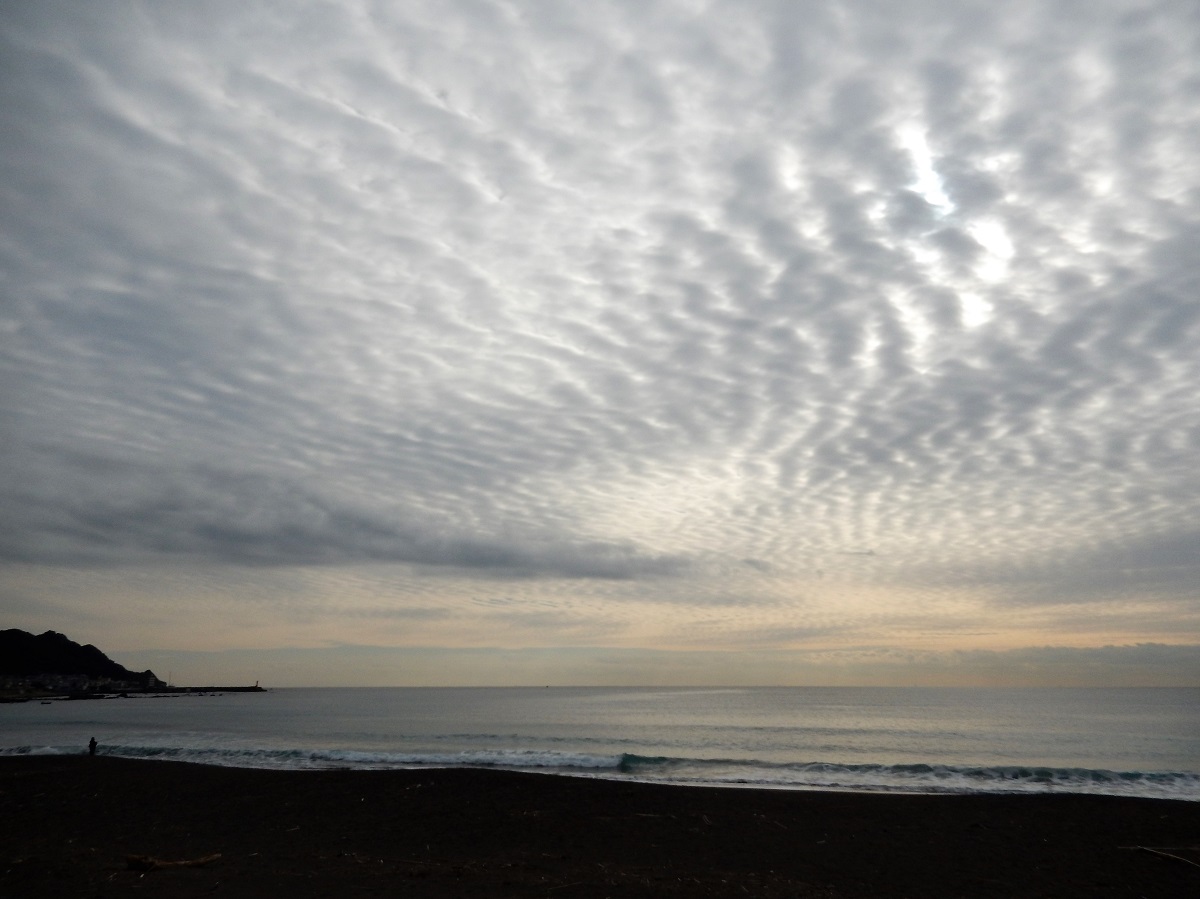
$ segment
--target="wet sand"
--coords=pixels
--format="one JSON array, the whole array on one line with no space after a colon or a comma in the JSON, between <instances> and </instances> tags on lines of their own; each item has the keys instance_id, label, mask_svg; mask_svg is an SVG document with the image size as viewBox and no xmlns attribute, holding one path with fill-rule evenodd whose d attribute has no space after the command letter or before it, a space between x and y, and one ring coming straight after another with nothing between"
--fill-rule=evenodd
<instances>
[{"instance_id":1,"label":"wet sand","mask_svg":"<svg viewBox=\"0 0 1200 899\"><path fill-rule=\"evenodd\" d=\"M1011 796L920 796L680 787L479 770L351 771L262 771L99 757L0 758L0 897L257 897L261 896L550 897L1179 897L1200 894L1200 803L1061 795Z\"/></svg>"}]
</instances>

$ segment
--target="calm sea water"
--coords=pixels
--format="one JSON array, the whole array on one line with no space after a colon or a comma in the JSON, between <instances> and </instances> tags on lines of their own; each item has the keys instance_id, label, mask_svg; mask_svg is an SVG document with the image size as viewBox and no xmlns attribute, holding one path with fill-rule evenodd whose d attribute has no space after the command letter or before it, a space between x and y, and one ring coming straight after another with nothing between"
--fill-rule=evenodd
<instances>
[{"instance_id":1,"label":"calm sea water","mask_svg":"<svg viewBox=\"0 0 1200 899\"><path fill-rule=\"evenodd\" d=\"M281 689L262 694L236 694L0 705L0 754L81 752L93 735L105 754L251 767L314 768L367 768L481 766L672 783L930 792L1083 792L1200 800L1200 690L1190 689L633 688L362 688L358 689Z\"/></svg>"}]
</instances>

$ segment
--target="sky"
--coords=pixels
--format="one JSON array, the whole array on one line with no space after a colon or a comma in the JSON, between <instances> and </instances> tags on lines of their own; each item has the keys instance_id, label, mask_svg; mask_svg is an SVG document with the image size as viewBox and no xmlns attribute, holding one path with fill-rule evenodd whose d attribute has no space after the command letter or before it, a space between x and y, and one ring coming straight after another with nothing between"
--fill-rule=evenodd
<instances>
[{"instance_id":1,"label":"sky","mask_svg":"<svg viewBox=\"0 0 1200 899\"><path fill-rule=\"evenodd\" d=\"M862 0L691 0L93 3L0 1L0 626L59 631L178 683L253 682L275 685L608 684L1200 685L1200 4L1190 0Z\"/></svg>"}]
</instances>

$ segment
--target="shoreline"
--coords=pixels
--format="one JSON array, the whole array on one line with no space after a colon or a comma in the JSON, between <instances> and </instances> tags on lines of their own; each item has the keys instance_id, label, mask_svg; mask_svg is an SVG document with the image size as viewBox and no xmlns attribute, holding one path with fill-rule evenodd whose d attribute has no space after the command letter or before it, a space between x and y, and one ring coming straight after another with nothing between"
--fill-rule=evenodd
<instances>
[{"instance_id":1,"label":"shoreline","mask_svg":"<svg viewBox=\"0 0 1200 899\"><path fill-rule=\"evenodd\" d=\"M662 784L486 769L308 770L249 769L99 756L0 756L0 894L30 897L84 895L195 896L217 890L221 896L372 894L416 896L807 896L834 899L875 896L1171 897L1200 890L1200 802L1063 794L911 794ZM196 866L137 868L131 857Z\"/></svg>"},{"instance_id":2,"label":"shoreline","mask_svg":"<svg viewBox=\"0 0 1200 899\"><path fill-rule=\"evenodd\" d=\"M165 698L175 696L209 696L230 693L266 693L270 690L256 684L252 686L198 687L163 687L155 689L118 689L104 690L96 689L59 691L47 690L39 691L9 692L0 694L0 704L17 704L35 702L73 701L124 698Z\"/></svg>"},{"instance_id":3,"label":"shoreline","mask_svg":"<svg viewBox=\"0 0 1200 899\"><path fill-rule=\"evenodd\" d=\"M465 768L679 787L900 796L1028 796L1075 795L1200 803L1200 773L1159 771L1124 772L1106 769L1055 768L1038 765L864 765L869 775L861 777L856 765L813 764L816 773L806 774L807 765L798 765L792 777L773 776L771 764L746 763L743 773L706 772L704 759L666 759L697 770L673 774L660 774L653 758L650 765L638 765L638 756L593 757L583 761L571 756L531 762L520 754L502 750L464 759L464 753L385 752L291 748L133 746L109 743L101 745L99 756L134 761L160 761L251 770L300 772L437 770ZM83 747L33 744L0 749L0 758L73 757Z\"/></svg>"}]
</instances>

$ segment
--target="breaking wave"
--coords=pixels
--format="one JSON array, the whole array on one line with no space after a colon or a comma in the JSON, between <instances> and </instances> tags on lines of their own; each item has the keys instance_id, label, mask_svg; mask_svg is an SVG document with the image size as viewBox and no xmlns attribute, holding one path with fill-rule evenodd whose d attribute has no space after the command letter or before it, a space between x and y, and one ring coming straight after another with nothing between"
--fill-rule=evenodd
<instances>
[{"instance_id":1,"label":"breaking wave","mask_svg":"<svg viewBox=\"0 0 1200 899\"><path fill-rule=\"evenodd\" d=\"M826 762L778 763L736 759L706 759L628 754L613 755L513 749L452 752L391 752L325 749L248 748L223 746L158 746L117 744L102 746L101 754L129 758L178 761L236 767L284 769L354 769L369 770L436 767L471 767L540 772L687 785L915 793L1078 793L1200 801L1200 774L1185 772L1155 772L1025 766L964 766L937 764L841 764ZM0 750L0 756L79 754L79 747L20 746Z\"/></svg>"}]
</instances>

